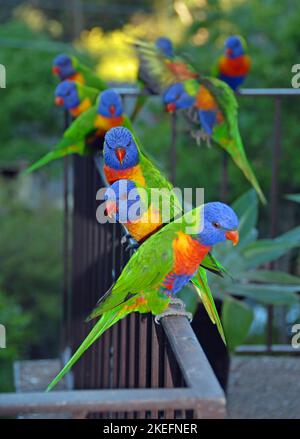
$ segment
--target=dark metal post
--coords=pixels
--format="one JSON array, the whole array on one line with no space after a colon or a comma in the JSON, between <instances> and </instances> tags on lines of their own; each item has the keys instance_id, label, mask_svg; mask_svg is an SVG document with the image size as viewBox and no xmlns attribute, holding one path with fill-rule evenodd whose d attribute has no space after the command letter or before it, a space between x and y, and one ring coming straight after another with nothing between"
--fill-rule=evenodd
<instances>
[{"instance_id":1,"label":"dark metal post","mask_svg":"<svg viewBox=\"0 0 300 439\"><path fill-rule=\"evenodd\" d=\"M277 234L278 222L278 196L279 188L278 184L279 180L279 164L281 145L281 99L278 95L275 99L274 124L274 139L272 149L272 174L271 179L270 202L270 211L269 215L270 219L270 228L269 232L270 238L274 238ZM267 338L267 347L269 351L272 345L273 339L273 327L274 311L273 306L269 305L268 308ZM275 267L272 263L270 268Z\"/></svg>"},{"instance_id":2,"label":"dark metal post","mask_svg":"<svg viewBox=\"0 0 300 439\"><path fill-rule=\"evenodd\" d=\"M64 212L64 220L63 227L64 231L63 244L63 280L62 303L62 336L61 340L62 344L62 352L69 346L70 314L69 300L70 290L70 226L70 220L69 197L70 192L69 181L70 157L66 156L63 160L63 190ZM64 121L64 128L66 129L69 124L69 113L65 110Z\"/></svg>"}]
</instances>

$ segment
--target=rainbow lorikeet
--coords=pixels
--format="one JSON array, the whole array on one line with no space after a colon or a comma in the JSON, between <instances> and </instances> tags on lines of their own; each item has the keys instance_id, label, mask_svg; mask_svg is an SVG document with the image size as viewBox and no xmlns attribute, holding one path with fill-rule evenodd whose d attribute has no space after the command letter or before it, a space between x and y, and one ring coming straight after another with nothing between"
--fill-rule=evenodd
<instances>
[{"instance_id":1,"label":"rainbow lorikeet","mask_svg":"<svg viewBox=\"0 0 300 439\"><path fill-rule=\"evenodd\" d=\"M140 244L160 229L164 223L169 223L171 218L173 221L172 213L176 219L183 211L176 205L172 201L166 192L151 188L142 187L130 180L118 180L109 187L104 194L105 205L104 216L116 219L116 221L125 225L131 236ZM217 325L218 330L223 340L225 341L222 325L207 280L205 268L219 274L216 269L223 271L223 267L208 253L204 258L196 274L191 281L207 312L212 322Z\"/></svg>"},{"instance_id":2,"label":"rainbow lorikeet","mask_svg":"<svg viewBox=\"0 0 300 439\"><path fill-rule=\"evenodd\" d=\"M174 53L172 42L164 37L158 39L155 44L140 40L134 40L132 43L137 52L140 64L139 77L144 83L147 88L153 93L160 94L170 85L176 82L180 82L189 79L194 79L199 77L199 75L192 66L186 63L183 59L176 55Z\"/></svg>"},{"instance_id":3,"label":"rainbow lorikeet","mask_svg":"<svg viewBox=\"0 0 300 439\"><path fill-rule=\"evenodd\" d=\"M159 94L159 88L153 80L153 76L148 72L148 66L147 61L144 63L143 52L138 50L139 60L138 85L141 90L146 91L151 94ZM174 51L172 42L169 38L161 37L156 40L154 44L156 48L161 54L165 59L171 61L174 57ZM134 109L131 115L131 120L135 119L142 108L145 104L147 100L148 96L144 94L138 96ZM144 44L141 42L136 42L138 48L140 44Z\"/></svg>"},{"instance_id":4,"label":"rainbow lorikeet","mask_svg":"<svg viewBox=\"0 0 300 439\"><path fill-rule=\"evenodd\" d=\"M131 127L130 121L124 113L121 98L119 94L112 90L104 90L99 96L95 105L94 105L77 117L65 131L62 140L55 146L53 150L48 153L28 168L25 172L28 173L33 171L56 159L75 153L80 155L84 155L89 153L96 149L102 149L104 134L111 128L115 126L125 125Z\"/></svg>"},{"instance_id":5,"label":"rainbow lorikeet","mask_svg":"<svg viewBox=\"0 0 300 439\"><path fill-rule=\"evenodd\" d=\"M162 227L163 223L171 222L170 220L182 215L182 209L179 204L174 206L170 198L166 196L166 191L160 192L159 190L142 186L130 180L120 179L107 188L104 194L105 206L105 212L108 217L113 218L118 222L126 225L126 227L131 236L140 244L150 236ZM168 211L171 204L171 212Z\"/></svg>"},{"instance_id":6,"label":"rainbow lorikeet","mask_svg":"<svg viewBox=\"0 0 300 439\"><path fill-rule=\"evenodd\" d=\"M159 170L145 154L136 138L128 128L124 127L116 127L109 130L105 136L103 152L104 156L104 174L107 181L110 185L119 180L123 179L130 180L141 187L164 190L172 192L173 188L172 184L167 180ZM202 265L207 269L218 274L226 273L226 271L210 254L204 260ZM180 212L182 212L182 206L176 195L170 198L170 219L172 219ZM144 236L140 237L139 242L150 234L145 230Z\"/></svg>"},{"instance_id":7,"label":"rainbow lorikeet","mask_svg":"<svg viewBox=\"0 0 300 439\"><path fill-rule=\"evenodd\" d=\"M200 138L203 137L207 140L211 139L229 154L248 180L253 186L258 194L262 202L266 202L264 195L248 160L238 128L237 111L238 106L234 94L228 85L222 81L216 78L211 78L203 84L193 80L189 80L171 85L165 92L163 96L163 100L167 111L172 112L178 110L183 110L185 115L193 124L202 129L200 133Z\"/></svg>"},{"instance_id":8,"label":"rainbow lorikeet","mask_svg":"<svg viewBox=\"0 0 300 439\"><path fill-rule=\"evenodd\" d=\"M228 239L236 244L238 240L238 219L234 211L228 206L219 202L212 202L199 207L189 212L179 219L170 223L153 235L142 244L126 265L116 282L100 299L96 307L91 313L90 318L101 317L84 341L61 371L48 386L47 391L51 390L70 369L92 343L98 339L105 331L119 320L132 312L149 313L160 317L180 313L168 309L174 297L189 281L196 273L203 259L215 244L222 242Z\"/></svg>"},{"instance_id":9,"label":"rainbow lorikeet","mask_svg":"<svg viewBox=\"0 0 300 439\"><path fill-rule=\"evenodd\" d=\"M108 88L107 84L88 67L81 63L79 61L75 56L64 54L59 54L54 58L52 66L52 72L59 77L60 81L68 79L72 81L75 81L88 86L98 89L98 91L102 91Z\"/></svg>"},{"instance_id":10,"label":"rainbow lorikeet","mask_svg":"<svg viewBox=\"0 0 300 439\"><path fill-rule=\"evenodd\" d=\"M218 64L216 68L216 73L217 77L227 83L235 92L244 81L250 69L251 65L250 57L245 53L246 49L246 43L242 37L234 35L227 38L225 42L225 54L219 59Z\"/></svg>"},{"instance_id":11,"label":"rainbow lorikeet","mask_svg":"<svg viewBox=\"0 0 300 439\"><path fill-rule=\"evenodd\" d=\"M78 117L81 114L89 109L95 102L99 94L98 90L81 84L74 81L64 80L58 84L55 90L55 103L57 106L61 106L65 108L70 114L74 118Z\"/></svg>"},{"instance_id":12,"label":"rainbow lorikeet","mask_svg":"<svg viewBox=\"0 0 300 439\"><path fill-rule=\"evenodd\" d=\"M194 71L193 67L179 58L175 57L170 60L162 55L154 45L140 41L135 41L135 46L141 59L144 64L144 68L159 92L163 94L163 101L168 112L182 109L187 118L203 129L195 133L197 138L211 139L227 151L258 193L262 201L265 202L265 198L248 161L239 132L237 117L238 104L231 88L224 82L215 78L202 76Z\"/></svg>"}]
</instances>

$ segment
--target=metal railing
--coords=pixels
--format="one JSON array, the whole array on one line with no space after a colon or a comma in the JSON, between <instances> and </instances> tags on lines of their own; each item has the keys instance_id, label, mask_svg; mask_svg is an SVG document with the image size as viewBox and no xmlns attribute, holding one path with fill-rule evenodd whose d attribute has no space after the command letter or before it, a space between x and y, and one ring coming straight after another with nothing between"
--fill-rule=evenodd
<instances>
[{"instance_id":1,"label":"metal railing","mask_svg":"<svg viewBox=\"0 0 300 439\"><path fill-rule=\"evenodd\" d=\"M181 417L208 418L224 417L226 412L224 394L186 317L166 317L161 320L161 326L154 325L151 317L132 314L109 330L86 353L74 370L74 391L44 393L0 394L0 415L16 415L22 413L68 412L77 417L128 418L132 417L171 418ZM65 229L65 263L64 302L67 325L64 332L64 347L71 345L73 351L90 330L90 326L81 323L97 301L100 290L103 294L117 276L128 257L120 245L122 230L119 225L98 225L95 220L96 204L96 191L103 183L91 157L74 157L74 205L71 213L69 202L68 171L65 165L65 206L66 210ZM240 90L240 96L260 96L271 97L275 99L274 138L272 153L272 178L270 196L270 236L274 236L277 228L279 154L281 139L281 99L285 96L300 95L300 90L276 89L247 90ZM172 117L171 143L172 182L176 180L176 116ZM223 189L222 198L228 195L227 184L228 180L227 159L222 162L221 183ZM280 352L272 344L272 307L269 314L267 349L269 353ZM70 224L72 218L72 264L68 260L70 244ZM120 94L134 96L138 94L137 90L119 89ZM240 348L241 353L247 353L247 346ZM68 270L72 266L72 277ZM281 350L288 351L285 345Z\"/></svg>"},{"instance_id":2,"label":"metal railing","mask_svg":"<svg viewBox=\"0 0 300 439\"><path fill-rule=\"evenodd\" d=\"M221 388L187 319L179 316L169 316L161 319L161 323L172 352L184 379L187 387L170 387L117 389L99 390L88 390L54 391L47 393L40 392L13 394L0 394L0 416L15 416L23 414L62 413L70 414L75 418L84 418L93 413L101 414L106 418L148 417L152 419L159 418L214 418L223 418L225 414L225 397ZM156 354L159 358L163 352L159 349ZM160 379L157 375L158 383Z\"/></svg>"}]
</instances>

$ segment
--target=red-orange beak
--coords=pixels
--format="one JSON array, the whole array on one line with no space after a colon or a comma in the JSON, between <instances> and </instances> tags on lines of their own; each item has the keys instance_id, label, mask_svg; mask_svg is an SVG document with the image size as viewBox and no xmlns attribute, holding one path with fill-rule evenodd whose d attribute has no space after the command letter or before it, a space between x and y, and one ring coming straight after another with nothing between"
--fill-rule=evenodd
<instances>
[{"instance_id":1,"label":"red-orange beak","mask_svg":"<svg viewBox=\"0 0 300 439\"><path fill-rule=\"evenodd\" d=\"M56 97L55 98L55 103L57 106L61 106L64 105L64 99L62 97L58 96Z\"/></svg>"},{"instance_id":2,"label":"red-orange beak","mask_svg":"<svg viewBox=\"0 0 300 439\"><path fill-rule=\"evenodd\" d=\"M60 72L60 68L57 66L53 66L52 69L53 74L54 74L58 75Z\"/></svg>"},{"instance_id":3,"label":"red-orange beak","mask_svg":"<svg viewBox=\"0 0 300 439\"><path fill-rule=\"evenodd\" d=\"M112 116L114 116L116 112L116 109L114 105L112 105L109 107L109 111Z\"/></svg>"},{"instance_id":4,"label":"red-orange beak","mask_svg":"<svg viewBox=\"0 0 300 439\"><path fill-rule=\"evenodd\" d=\"M236 246L238 244L239 240L239 234L237 230L232 230L234 231L227 231L225 235L227 240L231 240L232 241L234 246Z\"/></svg>"},{"instance_id":5,"label":"red-orange beak","mask_svg":"<svg viewBox=\"0 0 300 439\"><path fill-rule=\"evenodd\" d=\"M174 103L170 103L166 104L166 111L170 113L174 112L176 109L176 104Z\"/></svg>"},{"instance_id":6,"label":"red-orange beak","mask_svg":"<svg viewBox=\"0 0 300 439\"><path fill-rule=\"evenodd\" d=\"M229 49L226 49L226 55L231 56L233 54L233 50L231 48L227 48Z\"/></svg>"},{"instance_id":7,"label":"red-orange beak","mask_svg":"<svg viewBox=\"0 0 300 439\"><path fill-rule=\"evenodd\" d=\"M106 201L105 215L112 219L115 215L117 211L117 207L116 202L112 201Z\"/></svg>"},{"instance_id":8,"label":"red-orange beak","mask_svg":"<svg viewBox=\"0 0 300 439\"><path fill-rule=\"evenodd\" d=\"M126 152L125 148L121 147L120 147L115 150L115 154L121 164L122 165L124 158L126 154Z\"/></svg>"}]
</instances>

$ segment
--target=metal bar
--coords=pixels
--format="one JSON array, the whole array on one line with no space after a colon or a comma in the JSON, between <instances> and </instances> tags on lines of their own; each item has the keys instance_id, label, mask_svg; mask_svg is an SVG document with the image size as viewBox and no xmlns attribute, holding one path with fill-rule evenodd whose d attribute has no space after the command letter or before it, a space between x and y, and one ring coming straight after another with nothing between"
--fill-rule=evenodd
<instances>
[{"instance_id":1,"label":"metal bar","mask_svg":"<svg viewBox=\"0 0 300 439\"><path fill-rule=\"evenodd\" d=\"M300 89L286 88L266 88L268 89L263 88L259 89L240 89L237 95L244 96L274 96L300 96Z\"/></svg>"},{"instance_id":2,"label":"metal bar","mask_svg":"<svg viewBox=\"0 0 300 439\"><path fill-rule=\"evenodd\" d=\"M193 389L181 388L166 389L162 388L155 389L132 389L102 390L84 390L43 392L23 393L6 393L0 394L0 416L7 415L15 415L21 413L46 413L69 412L73 413L92 412L126 411L157 410L163 410L164 408L177 409L181 408L186 409L192 409L198 402L198 398ZM203 404L210 403L209 398L203 398Z\"/></svg>"},{"instance_id":3,"label":"metal bar","mask_svg":"<svg viewBox=\"0 0 300 439\"><path fill-rule=\"evenodd\" d=\"M272 162L271 167L272 171L271 178L270 203L269 217L270 227L269 232L270 238L274 238L276 236L278 227L278 216L279 178L279 166L281 147L281 98L277 96L275 97L274 120L274 138L272 146ZM273 306L269 305L267 308L268 317L267 326L267 344L269 350L273 342L273 332L274 310ZM274 268L274 264L270 264L270 269Z\"/></svg>"},{"instance_id":4,"label":"metal bar","mask_svg":"<svg viewBox=\"0 0 300 439\"><path fill-rule=\"evenodd\" d=\"M290 345L284 345L286 344L280 345L274 345L274 344L268 348L266 345L245 345L238 347L235 351L236 354L241 355L267 355L271 354L278 355L299 355L300 353L300 349L296 349L294 348Z\"/></svg>"},{"instance_id":5,"label":"metal bar","mask_svg":"<svg viewBox=\"0 0 300 439\"><path fill-rule=\"evenodd\" d=\"M300 89L288 88L266 88L248 89L244 88L239 90L236 94L238 96L251 96L260 97L293 96L300 96ZM150 95L147 91L143 90L142 91L134 87L115 87L114 88L112 84L113 89L117 92L123 96L130 96L135 97L141 95L158 96L152 93Z\"/></svg>"},{"instance_id":6,"label":"metal bar","mask_svg":"<svg viewBox=\"0 0 300 439\"><path fill-rule=\"evenodd\" d=\"M225 396L213 371L188 321L185 317L169 316L161 319L162 325L169 342L172 350L176 358L184 379L188 387L192 388L197 394L199 398L195 409L196 417L221 418L225 416ZM205 408L205 413L203 417L203 402L205 399L211 401Z\"/></svg>"}]
</instances>

